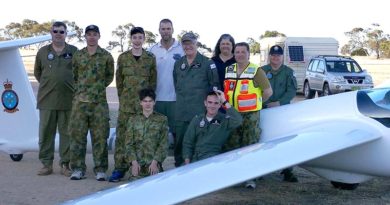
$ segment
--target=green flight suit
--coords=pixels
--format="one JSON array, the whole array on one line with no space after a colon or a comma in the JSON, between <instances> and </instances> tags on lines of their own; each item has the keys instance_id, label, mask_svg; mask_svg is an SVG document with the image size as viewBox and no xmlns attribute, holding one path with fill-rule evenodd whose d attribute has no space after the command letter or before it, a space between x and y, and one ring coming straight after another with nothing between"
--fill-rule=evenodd
<instances>
[{"instance_id":1,"label":"green flight suit","mask_svg":"<svg viewBox=\"0 0 390 205\"><path fill-rule=\"evenodd\" d=\"M142 88L151 88L155 89L156 85L156 79L157 77L155 56L150 52L143 50L142 54L137 61L133 55L131 50L123 53L118 57L116 76L116 83L119 100L119 111L116 131L115 148L114 158L115 162L115 170L121 171L123 173L128 169L128 165L126 162L124 135L126 130L126 123L129 116L142 111L138 93Z\"/></svg>"},{"instance_id":2,"label":"green flight suit","mask_svg":"<svg viewBox=\"0 0 390 205\"><path fill-rule=\"evenodd\" d=\"M265 102L262 104L266 107L268 103L273 102L279 101L280 105L290 104L291 100L296 96L297 89L297 85L296 78L294 75L294 71L289 67L285 65L281 65L281 67L276 71L272 70L272 68L269 64L262 67L262 68L266 74L267 77L270 82L273 91L273 95Z\"/></svg>"},{"instance_id":3,"label":"green flight suit","mask_svg":"<svg viewBox=\"0 0 390 205\"><path fill-rule=\"evenodd\" d=\"M144 177L149 175L148 170L149 165L151 164L153 160L157 161L159 165L160 171L162 171L161 163L164 161L168 154L168 122L167 117L157 112L153 112L149 117L145 117L142 112L130 116L127 123L126 128L127 126L125 137L125 151L127 158L127 163L130 165L132 161L136 160L141 167L141 171L139 177L134 177L133 179Z\"/></svg>"},{"instance_id":4,"label":"green flight suit","mask_svg":"<svg viewBox=\"0 0 390 205\"><path fill-rule=\"evenodd\" d=\"M184 56L175 62L173 74L176 94L175 117L175 127L176 135L174 153L176 166L180 166L183 162L182 155L182 141L187 128L193 117L199 113L205 112L204 100L206 97L208 92L214 87L219 87L219 81L218 72L213 61L198 52L191 65L188 64L186 56Z\"/></svg>"},{"instance_id":5,"label":"green flight suit","mask_svg":"<svg viewBox=\"0 0 390 205\"><path fill-rule=\"evenodd\" d=\"M74 91L74 85L72 69L72 59L74 54L78 49L74 46L65 43L65 47L61 53L56 53L51 44L43 47L37 52L34 68L34 75L39 83L39 86L37 100L37 107L39 110L40 119L39 124L39 160L46 166L52 166L54 157L55 141L55 136L58 128L60 144L59 144L60 166L68 164L70 159L69 146L69 136L67 128L71 110Z\"/></svg>"},{"instance_id":6,"label":"green flight suit","mask_svg":"<svg viewBox=\"0 0 390 205\"><path fill-rule=\"evenodd\" d=\"M98 46L96 52L92 55L89 54L87 48L85 48L75 53L72 63L75 83L75 95L73 100L73 104L71 116L72 121L68 124L71 137L70 151L71 153L71 167L73 171L86 171L85 159L88 129L91 134L91 138L94 164L95 162L94 172L105 172L108 167L108 162L107 139L109 136L109 113L106 95L106 87L113 81L114 73L114 61L112 55L107 51Z\"/></svg>"},{"instance_id":7,"label":"green flight suit","mask_svg":"<svg viewBox=\"0 0 390 205\"><path fill-rule=\"evenodd\" d=\"M222 147L230 136L230 132L235 129L242 124L242 118L239 112L236 111L235 108L232 107L226 110L226 114L219 113L210 121L208 121L205 114L198 115L193 118L185 134L183 141L183 159L189 159L193 162L214 156L220 154L222 151Z\"/></svg>"}]
</instances>

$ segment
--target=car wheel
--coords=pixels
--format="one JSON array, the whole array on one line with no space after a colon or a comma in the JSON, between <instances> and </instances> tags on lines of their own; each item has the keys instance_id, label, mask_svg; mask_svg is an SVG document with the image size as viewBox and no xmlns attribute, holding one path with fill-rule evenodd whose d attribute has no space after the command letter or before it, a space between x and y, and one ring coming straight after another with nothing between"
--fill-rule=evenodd
<instances>
[{"instance_id":1,"label":"car wheel","mask_svg":"<svg viewBox=\"0 0 390 205\"><path fill-rule=\"evenodd\" d=\"M329 86L326 82L326 84L324 84L322 94L322 96L327 96L332 94L329 88Z\"/></svg>"},{"instance_id":2,"label":"car wheel","mask_svg":"<svg viewBox=\"0 0 390 205\"><path fill-rule=\"evenodd\" d=\"M354 190L358 187L359 183L355 183L349 184L351 183L345 183L333 181L331 181L331 183L335 188L345 190Z\"/></svg>"},{"instance_id":3,"label":"car wheel","mask_svg":"<svg viewBox=\"0 0 390 205\"><path fill-rule=\"evenodd\" d=\"M314 97L315 93L315 91L310 89L309 81L308 83L307 80L304 84L304 90L303 90L305 98L308 99L312 99Z\"/></svg>"}]
</instances>

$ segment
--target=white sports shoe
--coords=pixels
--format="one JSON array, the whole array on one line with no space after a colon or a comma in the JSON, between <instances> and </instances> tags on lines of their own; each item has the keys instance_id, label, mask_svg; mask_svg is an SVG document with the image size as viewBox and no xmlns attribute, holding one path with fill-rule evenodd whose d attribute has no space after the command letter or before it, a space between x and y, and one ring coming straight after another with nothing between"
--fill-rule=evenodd
<instances>
[{"instance_id":1,"label":"white sports shoe","mask_svg":"<svg viewBox=\"0 0 390 205\"><path fill-rule=\"evenodd\" d=\"M106 181L106 177L107 178L105 173L103 172L97 172L96 176L96 180L99 181Z\"/></svg>"},{"instance_id":2,"label":"white sports shoe","mask_svg":"<svg viewBox=\"0 0 390 205\"><path fill-rule=\"evenodd\" d=\"M73 172L70 177L71 180L80 180L85 178L84 173L84 172L77 170Z\"/></svg>"}]
</instances>

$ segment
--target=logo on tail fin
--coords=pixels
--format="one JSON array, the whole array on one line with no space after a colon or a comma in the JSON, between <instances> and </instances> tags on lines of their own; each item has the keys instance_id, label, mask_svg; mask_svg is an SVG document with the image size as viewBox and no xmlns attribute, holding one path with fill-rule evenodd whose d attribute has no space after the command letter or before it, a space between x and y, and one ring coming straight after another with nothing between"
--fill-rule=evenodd
<instances>
[{"instance_id":1,"label":"logo on tail fin","mask_svg":"<svg viewBox=\"0 0 390 205\"><path fill-rule=\"evenodd\" d=\"M17 108L18 104L19 101L18 96L14 90L12 90L12 82L7 79L3 84L5 90L3 92L1 98L2 103L5 109L4 110L5 112L12 113L13 113L20 110Z\"/></svg>"}]
</instances>

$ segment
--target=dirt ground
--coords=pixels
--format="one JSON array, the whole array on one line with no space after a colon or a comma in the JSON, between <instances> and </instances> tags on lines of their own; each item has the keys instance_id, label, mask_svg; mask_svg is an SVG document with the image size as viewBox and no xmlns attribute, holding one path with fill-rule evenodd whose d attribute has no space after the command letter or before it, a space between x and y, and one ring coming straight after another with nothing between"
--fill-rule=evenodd
<instances>
[{"instance_id":1,"label":"dirt ground","mask_svg":"<svg viewBox=\"0 0 390 205\"><path fill-rule=\"evenodd\" d=\"M376 178L362 184L354 191L339 190L334 188L328 181L300 168L294 168L299 179L299 183L292 183L282 182L282 177L276 172L270 175L264 176L262 180L257 181L257 188L253 190L244 188L240 185L222 190L184 202L183 205L238 204L236 205L273 204L352 204L356 205L371 204L390 204L390 180L386 178ZM41 166L38 160L38 154L34 152L30 152L25 154L23 159L19 162L14 162L4 153L0 153L0 205L48 205L57 204L89 194L126 183L126 180L119 183L99 182L94 179L92 168L93 167L91 154L87 154L86 160L88 169L86 174L87 179L79 181L73 181L59 174L59 166L54 166L54 174L47 176L37 176L36 173ZM170 156L164 163L164 168L171 169L173 166L173 160ZM110 173L113 166L113 156L109 155L110 167ZM58 156L56 153L56 165Z\"/></svg>"}]
</instances>

